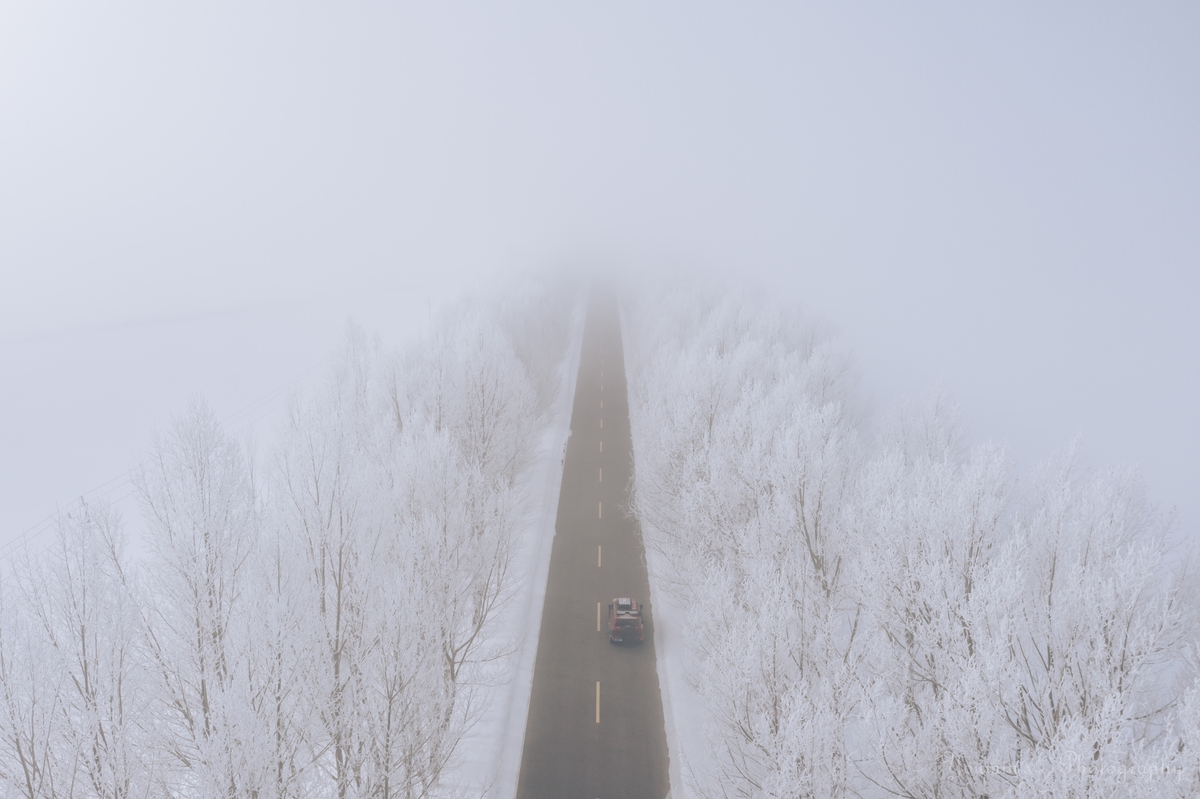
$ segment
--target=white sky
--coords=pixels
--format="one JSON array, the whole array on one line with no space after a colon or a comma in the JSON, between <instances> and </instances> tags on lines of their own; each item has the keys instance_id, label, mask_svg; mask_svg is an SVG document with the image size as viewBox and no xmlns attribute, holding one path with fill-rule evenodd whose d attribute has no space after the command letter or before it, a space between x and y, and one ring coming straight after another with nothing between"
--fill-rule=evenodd
<instances>
[{"instance_id":1,"label":"white sky","mask_svg":"<svg viewBox=\"0 0 1200 799\"><path fill-rule=\"evenodd\" d=\"M1199 530L1200 291L1200 9L1195 3L844 4L661 2L455 4L6 2L0 6L0 544L127 467L194 392L206 394L223 418L320 364L349 314L395 339L415 330L429 305L461 286L546 264L681 264L743 274L837 323L880 406L943 383L960 402L974 440L1007 442L1023 467L1080 435L1090 465L1138 464L1163 507L1178 506L1185 530Z\"/></svg>"}]
</instances>

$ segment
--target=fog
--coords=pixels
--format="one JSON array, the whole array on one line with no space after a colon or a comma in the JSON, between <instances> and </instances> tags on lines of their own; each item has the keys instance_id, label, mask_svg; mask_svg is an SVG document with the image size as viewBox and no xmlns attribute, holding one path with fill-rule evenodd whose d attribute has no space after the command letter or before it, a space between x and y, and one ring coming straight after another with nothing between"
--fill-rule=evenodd
<instances>
[{"instance_id":1,"label":"fog","mask_svg":"<svg viewBox=\"0 0 1200 799\"><path fill-rule=\"evenodd\" d=\"M1178 508L1181 533L1199 529L1200 326L1193 308L1200 293L1200 10L1189 4L866 5L564 4L522 3L502 7L206 3L202 6L10 2L0 9L0 545L78 496L122 475L145 450L150 433L202 392L221 418L251 426L324 362L348 316L394 340L413 335L438 301L466 287L492 285L525 268L663 268L755 283L838 326L878 407L943 386L960 402L972 440L1005 442L1023 466L1080 437L1088 465L1139 465L1158 504Z\"/></svg>"}]
</instances>

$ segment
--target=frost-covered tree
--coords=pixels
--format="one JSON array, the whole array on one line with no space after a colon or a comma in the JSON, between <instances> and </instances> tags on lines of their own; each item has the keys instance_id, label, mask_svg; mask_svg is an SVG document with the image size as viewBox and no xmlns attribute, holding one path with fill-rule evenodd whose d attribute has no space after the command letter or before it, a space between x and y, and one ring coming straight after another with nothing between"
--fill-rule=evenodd
<instances>
[{"instance_id":1,"label":"frost-covered tree","mask_svg":"<svg viewBox=\"0 0 1200 799\"><path fill-rule=\"evenodd\" d=\"M157 437L151 455L135 479L145 517L150 558L147 571L146 635L156 692L156 734L169 760L157 778L164 791L251 797L261 791L260 732L252 713L247 657L250 566L258 541L258 512L254 485L247 455L221 430L209 408L198 400L167 434Z\"/></svg>"},{"instance_id":2,"label":"frost-covered tree","mask_svg":"<svg viewBox=\"0 0 1200 799\"><path fill-rule=\"evenodd\" d=\"M1021 575L1009 629L996 640L998 707L1013 732L1022 772L1054 774L1085 787L1143 767L1145 758L1158 756L1151 743L1157 740L1180 699L1173 690L1184 650L1195 641L1193 594L1185 589L1178 574L1167 568L1161 523L1147 501L1139 480L1133 474L1079 475L1070 454L1037 474L1014 525L1015 545L999 568Z\"/></svg>"},{"instance_id":3,"label":"frost-covered tree","mask_svg":"<svg viewBox=\"0 0 1200 799\"><path fill-rule=\"evenodd\" d=\"M366 631L373 591L381 582L381 563L377 560L383 534L376 477L369 458L372 361L362 342L352 338L345 356L319 396L291 407L279 460L280 522L303 557L305 579L301 594L310 604L301 615L309 640L305 648L314 653L315 713L322 727L319 749L328 752L322 760L340 798L359 794L368 746L359 712L366 702L362 689L362 670L372 645Z\"/></svg>"},{"instance_id":4,"label":"frost-covered tree","mask_svg":"<svg viewBox=\"0 0 1200 799\"><path fill-rule=\"evenodd\" d=\"M997 534L1010 489L1009 467L1002 451L984 448L959 461L954 418L941 396L915 417L922 423L905 427L862 469L859 496L850 513L859 548L856 560L855 593L863 609L863 632L870 665L864 672L865 746L863 768L872 783L903 796L988 795L998 771L1010 770L1009 753L1000 753L1002 718L995 712L982 671L986 646L1007 611L1001 577L992 568L999 542Z\"/></svg>"},{"instance_id":5,"label":"frost-covered tree","mask_svg":"<svg viewBox=\"0 0 1200 799\"><path fill-rule=\"evenodd\" d=\"M1139 771L1139 780L1153 790L1146 790L1143 794L1182 799L1200 794L1200 679L1196 679L1198 653L1194 647L1190 654L1192 681L1186 687L1171 719L1170 725L1165 736L1160 757L1156 751L1148 757L1138 757Z\"/></svg>"},{"instance_id":6,"label":"frost-covered tree","mask_svg":"<svg viewBox=\"0 0 1200 799\"><path fill-rule=\"evenodd\" d=\"M245 744L259 747L250 760L254 764L263 799L311 796L321 752L316 720L317 652L307 624L311 607L309 585L305 579L304 561L274 513L267 513L248 583L246 670L255 737Z\"/></svg>"},{"instance_id":7,"label":"frost-covered tree","mask_svg":"<svg viewBox=\"0 0 1200 799\"><path fill-rule=\"evenodd\" d=\"M119 515L105 503L85 503L58 516L55 541L45 558L26 563L19 573L23 603L35 622L31 631L40 637L45 659L38 664L48 683L61 686L52 757L59 792L115 799L144 796L150 788L149 775L156 765L148 744L148 702L141 621L131 569L125 553L125 537Z\"/></svg>"},{"instance_id":8,"label":"frost-covered tree","mask_svg":"<svg viewBox=\"0 0 1200 799\"><path fill-rule=\"evenodd\" d=\"M55 745L60 739L64 687L60 670L44 668L53 656L43 637L36 629L36 624L17 600L10 585L0 583L0 777L6 796L39 799L58 796L62 789L58 777L71 771L71 762L63 763L60 759L62 750Z\"/></svg>"},{"instance_id":9,"label":"frost-covered tree","mask_svg":"<svg viewBox=\"0 0 1200 799\"><path fill-rule=\"evenodd\" d=\"M481 712L478 687L502 676L512 646L496 638L495 617L512 590L511 560L521 508L518 477L533 457L537 430L544 422L537 412L539 391L525 363L563 355L562 345L526 337L524 361L509 340L510 317L470 304L444 314L430 337L394 356L353 330L334 372L319 393L293 405L278 459L276 493L283 534L302 554L309 641L315 656L322 767L339 795L422 796L435 789L462 736Z\"/></svg>"},{"instance_id":10,"label":"frost-covered tree","mask_svg":"<svg viewBox=\"0 0 1200 799\"><path fill-rule=\"evenodd\" d=\"M707 756L695 758L694 787L705 795L838 796L849 791L851 766L845 737L854 709L855 618L842 589L846 557L840 514L858 455L847 391L853 379L842 358L814 333L777 314L751 314L737 298L707 304L698 318L690 306L658 301L644 319L630 312L630 361L643 364L633 372L635 450L638 454L635 506L651 541L674 567L671 575L655 574L655 579L671 581L690 609L687 639L693 643L692 679L697 695L703 695L713 719ZM639 335L659 335L660 351L645 346ZM695 339L677 338L679 328ZM663 304L679 314L663 313Z\"/></svg>"},{"instance_id":11,"label":"frost-covered tree","mask_svg":"<svg viewBox=\"0 0 1200 799\"><path fill-rule=\"evenodd\" d=\"M155 442L135 474L149 553L141 564L127 560L119 517L100 503L61 516L56 544L44 555L27 554L0 582L0 797L374 797L439 797L462 738L484 709L485 687L505 679L514 642L495 622L521 575L512 566L525 507L521 480L537 454L579 294L572 282L531 281L512 294L460 302L443 311L430 334L394 352L352 327L329 375L316 390L295 398L262 474L254 473L249 448L232 440L200 401Z\"/></svg>"},{"instance_id":12,"label":"frost-covered tree","mask_svg":"<svg viewBox=\"0 0 1200 799\"><path fill-rule=\"evenodd\" d=\"M820 330L751 295L677 288L627 296L624 305L636 468L634 507L649 542L669 567L652 577L688 610L684 639L693 699L705 707L705 750L679 753L692 770L689 788L699 795L762 797L837 796L1153 796L1194 784L1196 743L1187 731L1196 703L1188 689L1197 671L1183 656L1196 641L1194 593L1180 570L1169 568L1162 524L1133 474L1081 475L1070 457L1017 481L1002 449L966 446L953 402L942 391L868 432L847 361Z\"/></svg>"}]
</instances>

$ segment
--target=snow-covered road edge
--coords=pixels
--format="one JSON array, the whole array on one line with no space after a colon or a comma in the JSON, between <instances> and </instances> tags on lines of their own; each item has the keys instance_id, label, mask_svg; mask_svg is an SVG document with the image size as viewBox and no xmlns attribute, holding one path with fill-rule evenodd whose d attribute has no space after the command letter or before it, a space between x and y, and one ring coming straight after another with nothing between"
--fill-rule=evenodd
<instances>
[{"instance_id":1,"label":"snow-covered road edge","mask_svg":"<svg viewBox=\"0 0 1200 799\"><path fill-rule=\"evenodd\" d=\"M522 480L528 490L527 521L514 558L513 570L522 577L498 623L499 630L520 630L524 633L517 641L508 680L487 689L484 714L460 743L460 760L455 772L443 783L449 790L492 799L513 799L516 794L526 726L562 478L563 458L570 428L586 313L585 298L581 298L574 314L571 339L560 369L560 388L552 410L551 420L541 437L538 460Z\"/></svg>"},{"instance_id":2,"label":"snow-covered road edge","mask_svg":"<svg viewBox=\"0 0 1200 799\"><path fill-rule=\"evenodd\" d=\"M682 763L689 750L682 747L678 732L681 720L677 713L687 702L677 707L677 700L683 699L690 688L687 683L683 663L682 643L674 633L683 628L684 610L678 606L667 592L658 588L661 559L652 549L646 548L646 558L650 581L650 606L654 615L654 642L668 751L670 788L666 799L687 795L682 782ZM690 729L685 723L683 729Z\"/></svg>"}]
</instances>

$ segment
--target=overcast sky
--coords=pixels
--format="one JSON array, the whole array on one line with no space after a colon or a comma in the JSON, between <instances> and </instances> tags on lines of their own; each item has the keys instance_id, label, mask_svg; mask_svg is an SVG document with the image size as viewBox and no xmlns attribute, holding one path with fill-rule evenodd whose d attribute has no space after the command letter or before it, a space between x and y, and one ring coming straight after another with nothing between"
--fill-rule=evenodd
<instances>
[{"instance_id":1,"label":"overcast sky","mask_svg":"<svg viewBox=\"0 0 1200 799\"><path fill-rule=\"evenodd\" d=\"M834 322L855 354L878 406L943 385L959 400L972 440L1006 442L1023 468L1080 435L1089 465L1140 465L1156 502L1179 509L1182 530L1200 530L1200 321L1200 5L1193 3L469 3L79 3L4 1L0 14L0 545L81 493L120 475L192 393L206 394L222 419L303 380L332 347L348 313L395 339L412 333L436 302L462 286L549 264L673 265L741 275Z\"/></svg>"}]
</instances>

